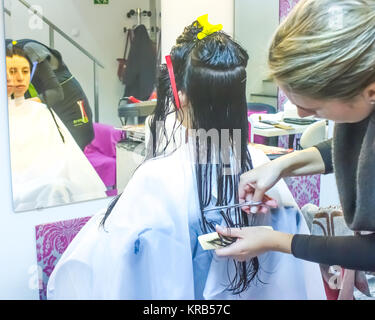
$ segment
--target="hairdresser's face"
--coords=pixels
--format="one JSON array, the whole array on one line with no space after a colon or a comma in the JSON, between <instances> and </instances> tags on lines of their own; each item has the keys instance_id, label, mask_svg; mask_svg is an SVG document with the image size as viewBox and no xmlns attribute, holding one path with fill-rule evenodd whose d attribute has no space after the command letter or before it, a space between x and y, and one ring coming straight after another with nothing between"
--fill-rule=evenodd
<instances>
[{"instance_id":1,"label":"hairdresser's face","mask_svg":"<svg viewBox=\"0 0 375 320\"><path fill-rule=\"evenodd\" d=\"M353 123L362 121L370 115L374 110L374 106L370 103L369 99L366 99L365 95L359 95L350 101L349 102L338 99L320 100L322 99L314 99L291 92L280 86L281 88L292 103L297 106L298 114L301 117L314 116L314 117L332 120L338 123Z\"/></svg>"},{"instance_id":2,"label":"hairdresser's face","mask_svg":"<svg viewBox=\"0 0 375 320\"><path fill-rule=\"evenodd\" d=\"M15 55L12 57L12 61L10 71L10 75L13 80L13 86L14 94L15 98L20 97L24 95L28 89L30 81L30 66L28 61L26 58L19 56Z\"/></svg>"},{"instance_id":3,"label":"hairdresser's face","mask_svg":"<svg viewBox=\"0 0 375 320\"><path fill-rule=\"evenodd\" d=\"M12 65L12 61L13 59L9 57L6 57L6 62L7 80L7 96L9 97L14 93L14 89L13 78L10 73Z\"/></svg>"}]
</instances>

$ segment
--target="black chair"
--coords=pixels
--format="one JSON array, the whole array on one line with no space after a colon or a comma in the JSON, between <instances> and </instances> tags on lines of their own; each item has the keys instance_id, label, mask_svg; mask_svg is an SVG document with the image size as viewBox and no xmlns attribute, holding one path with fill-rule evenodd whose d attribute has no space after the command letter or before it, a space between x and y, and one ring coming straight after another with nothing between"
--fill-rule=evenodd
<instances>
[{"instance_id":1,"label":"black chair","mask_svg":"<svg viewBox=\"0 0 375 320\"><path fill-rule=\"evenodd\" d=\"M252 103L248 102L247 105L247 109L253 111L265 111L269 114L274 114L276 113L276 109L272 106L267 104L261 103Z\"/></svg>"}]
</instances>

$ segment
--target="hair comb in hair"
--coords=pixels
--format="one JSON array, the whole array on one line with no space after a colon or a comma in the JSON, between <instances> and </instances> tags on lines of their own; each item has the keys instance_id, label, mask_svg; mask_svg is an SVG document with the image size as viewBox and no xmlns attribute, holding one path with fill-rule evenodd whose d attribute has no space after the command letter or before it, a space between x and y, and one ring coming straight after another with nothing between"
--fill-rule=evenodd
<instances>
[{"instance_id":1,"label":"hair comb in hair","mask_svg":"<svg viewBox=\"0 0 375 320\"><path fill-rule=\"evenodd\" d=\"M180 109L180 103L177 89L176 84L174 72L172 63L170 54L165 57L169 74L171 84L173 93L175 100L175 104L176 102L177 109Z\"/></svg>"},{"instance_id":2,"label":"hair comb in hair","mask_svg":"<svg viewBox=\"0 0 375 320\"><path fill-rule=\"evenodd\" d=\"M219 31L223 28L222 24L213 25L208 22L208 14L204 14L206 15L199 16L197 20L199 24L203 29L197 36L199 40L201 40L207 36Z\"/></svg>"}]
</instances>

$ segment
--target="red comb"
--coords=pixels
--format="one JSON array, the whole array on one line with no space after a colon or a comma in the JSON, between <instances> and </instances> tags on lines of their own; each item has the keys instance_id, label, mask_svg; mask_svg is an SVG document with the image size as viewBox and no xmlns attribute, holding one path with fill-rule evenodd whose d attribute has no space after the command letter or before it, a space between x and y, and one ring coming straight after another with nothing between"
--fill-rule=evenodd
<instances>
[{"instance_id":1,"label":"red comb","mask_svg":"<svg viewBox=\"0 0 375 320\"><path fill-rule=\"evenodd\" d=\"M175 77L172 63L170 54L165 57L166 59L167 66L169 73L169 75L171 83L172 89L176 104L178 110L179 108L180 110L180 103L176 85Z\"/></svg>"}]
</instances>

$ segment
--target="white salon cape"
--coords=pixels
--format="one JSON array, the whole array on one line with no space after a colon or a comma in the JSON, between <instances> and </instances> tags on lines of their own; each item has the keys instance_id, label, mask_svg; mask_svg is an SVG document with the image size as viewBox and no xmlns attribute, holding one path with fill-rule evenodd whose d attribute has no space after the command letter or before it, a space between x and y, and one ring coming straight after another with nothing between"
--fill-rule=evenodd
<instances>
[{"instance_id":1,"label":"white salon cape","mask_svg":"<svg viewBox=\"0 0 375 320\"><path fill-rule=\"evenodd\" d=\"M14 209L20 211L42 208L105 197L106 187L68 130L54 112L54 116L66 143L64 143L57 127L50 112L45 105L22 97L12 100L8 100L12 179L12 186Z\"/></svg>"},{"instance_id":2,"label":"white salon cape","mask_svg":"<svg viewBox=\"0 0 375 320\"><path fill-rule=\"evenodd\" d=\"M104 216L103 212L94 215L75 237L60 259L50 277L47 288L48 299L226 299L326 299L320 270L318 265L295 258L291 255L273 252L266 253L259 257L260 262L259 281L253 282L249 289L239 295L234 295L227 290L229 282L228 273L232 277L234 273L232 260L217 257L213 251L204 251L196 238L202 233L199 205L196 188L194 167L188 145L184 145L170 155L145 162L134 174L107 220L104 229L99 225ZM291 233L310 233L301 213L292 206L297 206L285 183L281 180L268 194L287 207L276 210L273 214L259 215L258 225L271 225L276 230ZM260 150L250 149L254 167L269 160ZM224 225L220 214L214 211L206 217L214 223Z\"/></svg>"}]
</instances>

